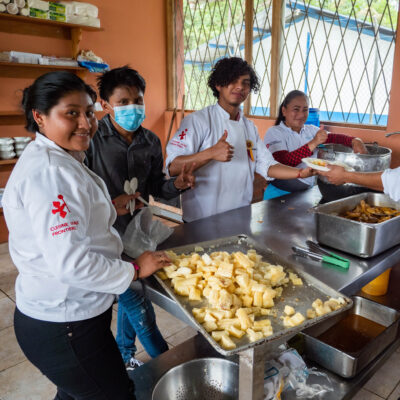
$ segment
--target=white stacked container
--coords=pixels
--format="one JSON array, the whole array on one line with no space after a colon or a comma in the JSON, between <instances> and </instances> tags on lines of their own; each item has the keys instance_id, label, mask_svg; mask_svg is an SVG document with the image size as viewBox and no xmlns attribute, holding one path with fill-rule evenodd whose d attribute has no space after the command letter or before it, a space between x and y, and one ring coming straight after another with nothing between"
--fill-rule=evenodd
<instances>
[{"instance_id":1,"label":"white stacked container","mask_svg":"<svg viewBox=\"0 0 400 400\"><path fill-rule=\"evenodd\" d=\"M14 138L5 137L4 138L0 138L0 159L7 160L5 159L10 159L15 158L16 154L14 150Z\"/></svg>"},{"instance_id":2,"label":"white stacked container","mask_svg":"<svg viewBox=\"0 0 400 400\"><path fill-rule=\"evenodd\" d=\"M29 143L32 140L31 137L27 136L25 137L15 137L14 139L14 143L16 155L19 158L25 148Z\"/></svg>"}]
</instances>

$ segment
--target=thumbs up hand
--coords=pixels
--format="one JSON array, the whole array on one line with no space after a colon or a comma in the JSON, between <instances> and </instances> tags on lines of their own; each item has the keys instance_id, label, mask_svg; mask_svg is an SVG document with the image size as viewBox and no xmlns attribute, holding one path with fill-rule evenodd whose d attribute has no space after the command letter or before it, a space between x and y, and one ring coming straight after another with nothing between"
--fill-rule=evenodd
<instances>
[{"instance_id":1,"label":"thumbs up hand","mask_svg":"<svg viewBox=\"0 0 400 400\"><path fill-rule=\"evenodd\" d=\"M234 147L232 146L227 142L228 132L225 130L222 136L216 144L211 148L212 150L212 158L217 161L225 162L229 162L232 158L234 154Z\"/></svg>"}]
</instances>

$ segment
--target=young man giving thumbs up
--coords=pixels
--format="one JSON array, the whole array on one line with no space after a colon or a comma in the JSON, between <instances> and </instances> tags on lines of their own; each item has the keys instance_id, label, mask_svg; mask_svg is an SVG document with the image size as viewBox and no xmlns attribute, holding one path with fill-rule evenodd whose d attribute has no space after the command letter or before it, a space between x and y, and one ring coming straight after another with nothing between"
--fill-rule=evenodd
<instances>
[{"instance_id":1,"label":"young man giving thumbs up","mask_svg":"<svg viewBox=\"0 0 400 400\"><path fill-rule=\"evenodd\" d=\"M218 100L216 104L193 113L186 117L172 139L168 144L166 165L171 177L178 175L184 164L189 165L195 164L196 187L182 194L183 219L188 222L250 204L253 194L254 173L256 172L268 180L272 178L287 179L304 178L312 175L311 168L297 169L277 163L260 139L256 126L244 116L240 107L252 90L257 92L260 85L256 73L248 63L240 58L233 57L219 60L215 65L208 79L208 85Z\"/></svg>"}]
</instances>

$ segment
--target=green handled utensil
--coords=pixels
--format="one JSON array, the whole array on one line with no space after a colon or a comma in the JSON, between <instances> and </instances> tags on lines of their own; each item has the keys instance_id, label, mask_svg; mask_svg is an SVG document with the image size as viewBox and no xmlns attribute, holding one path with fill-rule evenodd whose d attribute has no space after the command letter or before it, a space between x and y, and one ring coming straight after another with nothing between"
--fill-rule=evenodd
<instances>
[{"instance_id":1,"label":"green handled utensil","mask_svg":"<svg viewBox=\"0 0 400 400\"><path fill-rule=\"evenodd\" d=\"M350 265L350 261L346 258L340 256L332 252L326 250L320 247L320 245L310 240L307 240L306 243L310 250L314 252L321 253L324 255L330 256L336 258L345 262L349 265L348 266Z\"/></svg>"},{"instance_id":2,"label":"green handled utensil","mask_svg":"<svg viewBox=\"0 0 400 400\"><path fill-rule=\"evenodd\" d=\"M325 262L339 267L344 269L348 269L350 264L349 260L328 255L324 255L312 252L306 248L301 247L297 246L293 246L292 249L293 250L295 254L305 257L308 257L316 261Z\"/></svg>"}]
</instances>

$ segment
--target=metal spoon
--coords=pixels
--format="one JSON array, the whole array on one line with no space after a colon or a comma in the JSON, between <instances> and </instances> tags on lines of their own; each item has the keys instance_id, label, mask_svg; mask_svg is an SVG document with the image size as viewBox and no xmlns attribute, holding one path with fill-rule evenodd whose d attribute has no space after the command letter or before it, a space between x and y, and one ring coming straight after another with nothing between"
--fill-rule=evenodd
<instances>
[{"instance_id":1,"label":"metal spoon","mask_svg":"<svg viewBox=\"0 0 400 400\"><path fill-rule=\"evenodd\" d=\"M400 131L397 131L393 132L385 134L385 137L389 137L393 135L400 134Z\"/></svg>"}]
</instances>

